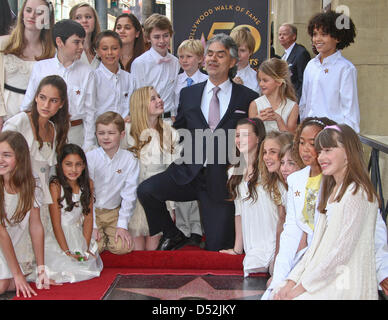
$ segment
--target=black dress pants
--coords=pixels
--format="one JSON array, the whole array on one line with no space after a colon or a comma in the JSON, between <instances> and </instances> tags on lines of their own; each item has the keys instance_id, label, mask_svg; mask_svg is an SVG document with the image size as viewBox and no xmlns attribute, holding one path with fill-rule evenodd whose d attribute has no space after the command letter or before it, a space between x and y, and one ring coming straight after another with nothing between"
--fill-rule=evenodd
<instances>
[{"instance_id":1,"label":"black dress pants","mask_svg":"<svg viewBox=\"0 0 388 320\"><path fill-rule=\"evenodd\" d=\"M146 214L151 236L156 234L162 231L165 237L170 238L176 235L180 231L173 222L167 209L165 202L166 200L182 202L198 200L205 237L205 249L215 251L234 247L235 231L234 223L235 213L233 201L219 200L215 199L209 194L206 184L206 169L204 168L200 172L188 185L178 185L166 171L159 174L155 175L144 181L138 187L137 192L138 198L144 209Z\"/></svg>"}]
</instances>

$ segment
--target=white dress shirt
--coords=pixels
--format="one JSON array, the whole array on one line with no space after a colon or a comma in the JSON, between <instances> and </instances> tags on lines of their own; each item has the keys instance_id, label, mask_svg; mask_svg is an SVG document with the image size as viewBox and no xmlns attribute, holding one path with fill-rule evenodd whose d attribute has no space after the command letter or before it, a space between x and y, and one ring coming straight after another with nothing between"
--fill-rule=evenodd
<instances>
[{"instance_id":1,"label":"white dress shirt","mask_svg":"<svg viewBox=\"0 0 388 320\"><path fill-rule=\"evenodd\" d=\"M337 52L323 60L323 63L320 62L320 54L314 58L308 63L304 72L302 95L299 106L300 114L300 120L302 121L307 117L315 116L320 117L327 117L335 121L340 124L346 124L353 128L358 134L359 131L360 115L357 91L357 70L351 62L342 56L341 51Z\"/></svg>"},{"instance_id":2,"label":"white dress shirt","mask_svg":"<svg viewBox=\"0 0 388 320\"><path fill-rule=\"evenodd\" d=\"M283 54L282 59L283 60L287 61L288 58L290 54L296 43L295 41L292 45L290 45L286 50L285 48L285 53Z\"/></svg>"},{"instance_id":3,"label":"white dress shirt","mask_svg":"<svg viewBox=\"0 0 388 320\"><path fill-rule=\"evenodd\" d=\"M208 79L208 75L207 75L203 73L198 69L191 77L189 77L185 71L184 72L179 74L177 78L175 89L175 107L177 108L179 104L179 102L180 92L182 88L187 87L187 79L191 78L193 81L192 85L202 82L206 81Z\"/></svg>"},{"instance_id":4,"label":"white dress shirt","mask_svg":"<svg viewBox=\"0 0 388 320\"><path fill-rule=\"evenodd\" d=\"M226 112L228 108L230 102L232 91L232 84L229 79L217 86L220 88L217 95L219 100L220 108L220 120L222 119ZM206 121L208 121L210 102L213 95L213 91L212 89L216 86L209 80L208 80L203 92L201 104L201 109Z\"/></svg>"},{"instance_id":5,"label":"white dress shirt","mask_svg":"<svg viewBox=\"0 0 388 320\"><path fill-rule=\"evenodd\" d=\"M135 89L136 89L146 86L153 86L164 102L164 112L171 112L172 116L176 116L177 108L175 104L175 85L180 68L179 61L177 58L169 53L167 53L166 57L162 57L156 50L151 47L150 49L134 60L131 66L131 73L134 83ZM167 59L170 61L159 63L160 59Z\"/></svg>"},{"instance_id":6,"label":"white dress shirt","mask_svg":"<svg viewBox=\"0 0 388 320\"><path fill-rule=\"evenodd\" d=\"M105 67L103 63L101 63L98 68L94 71L96 80L96 97L96 115L98 116L108 111L112 111L120 114L124 119L129 113L129 105L130 97L133 91L133 86L130 73L125 71L120 68L116 74L113 73Z\"/></svg>"},{"instance_id":7,"label":"white dress shirt","mask_svg":"<svg viewBox=\"0 0 388 320\"><path fill-rule=\"evenodd\" d=\"M71 116L71 120L75 120L82 119L84 127L84 141L83 148L85 150L94 145L95 121L95 77L93 71L90 67L78 60L69 66L65 68L55 55L54 58L42 60L35 63L30 78L26 93L21 107L21 111L27 110L31 102L34 98L40 82L44 77L51 75L58 75L62 77L66 83L69 103L69 112Z\"/></svg>"},{"instance_id":8,"label":"white dress shirt","mask_svg":"<svg viewBox=\"0 0 388 320\"><path fill-rule=\"evenodd\" d=\"M249 64L244 68L239 70L238 69L236 76L240 77L243 81L243 85L251 89L260 94L261 94L261 89L260 89L257 77L257 72L253 69L251 68Z\"/></svg>"},{"instance_id":9,"label":"white dress shirt","mask_svg":"<svg viewBox=\"0 0 388 320\"><path fill-rule=\"evenodd\" d=\"M114 209L120 206L118 222L116 226L128 230L128 222L133 213L137 197L136 192L138 182L139 170L138 160L134 157L132 153L126 150L119 148L112 160L101 147L86 153L87 160L90 177L94 181L95 196L96 202L93 208L106 209ZM95 210L93 210L94 220L94 228L97 228L95 220Z\"/></svg>"}]
</instances>

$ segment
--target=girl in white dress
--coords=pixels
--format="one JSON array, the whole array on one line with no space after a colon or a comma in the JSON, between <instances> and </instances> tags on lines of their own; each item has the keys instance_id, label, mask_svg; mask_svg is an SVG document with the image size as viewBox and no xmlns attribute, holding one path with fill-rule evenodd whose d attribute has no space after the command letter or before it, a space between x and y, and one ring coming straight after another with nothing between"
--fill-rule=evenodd
<instances>
[{"instance_id":1,"label":"girl in white dress","mask_svg":"<svg viewBox=\"0 0 388 320\"><path fill-rule=\"evenodd\" d=\"M131 65L134 60L139 56L145 52L144 38L143 33L142 27L139 21L135 15L131 13L123 13L116 18L115 24L113 30L118 33L121 39L123 45L120 60L121 68L129 73L131 70Z\"/></svg>"},{"instance_id":2,"label":"girl in white dress","mask_svg":"<svg viewBox=\"0 0 388 320\"><path fill-rule=\"evenodd\" d=\"M43 197L41 209L41 218L46 233L50 232L51 226L49 219L48 204L52 203L51 196L49 190L49 176L56 163L56 158L66 141L69 128L69 120L67 90L66 84L60 76L52 75L42 79L39 85L33 101L28 111L22 112L7 120L4 124L3 131L8 130L18 131L23 135L27 142L29 147L31 158L32 166L34 174L40 178L41 186L43 193Z\"/></svg>"},{"instance_id":3,"label":"girl in white dress","mask_svg":"<svg viewBox=\"0 0 388 320\"><path fill-rule=\"evenodd\" d=\"M41 277L44 273L44 257L44 233L40 217L38 188L36 185L36 181L32 173L31 163L28 146L24 138L20 133L12 131L8 131L0 134L0 244L0 294L9 291L16 290L17 298L21 294L25 297L30 297L33 295L37 295L27 282L26 276L33 273L33 267L34 263L33 259L28 259L24 254L25 250L22 241L24 234L29 234L33 245L31 257L34 255L38 268L37 286L39 290L48 278Z\"/></svg>"},{"instance_id":4,"label":"girl in white dress","mask_svg":"<svg viewBox=\"0 0 388 320\"><path fill-rule=\"evenodd\" d=\"M100 62L96 53L95 41L97 36L101 30L98 15L95 9L89 4L85 2L81 2L72 7L69 14L70 19L74 20L81 24L85 31L86 35L84 43L84 49L81 56L80 60L84 63L88 65L93 69L95 69L99 66Z\"/></svg>"},{"instance_id":5,"label":"girl in white dress","mask_svg":"<svg viewBox=\"0 0 388 320\"><path fill-rule=\"evenodd\" d=\"M126 148L133 153L139 159L140 165L139 183L158 173L162 172L180 155L179 140L179 133L166 122L161 117L164 111L163 105L163 101L153 87L149 86L135 90L132 95L130 101L130 105L131 123L126 123L126 136L121 147ZM143 207L137 199L136 207L132 216L129 222L129 230L134 239L135 245L134 250L155 250L159 244L160 234L150 237L148 225L145 213ZM167 202L170 212L172 211L172 205Z\"/></svg>"},{"instance_id":6,"label":"girl in white dress","mask_svg":"<svg viewBox=\"0 0 388 320\"><path fill-rule=\"evenodd\" d=\"M90 279L99 276L103 266L101 259L98 254L98 247L96 242L92 239L93 219L93 184L89 176L84 152L79 146L72 144L68 144L63 147L62 152L58 158L57 171L57 175L52 178L50 184L50 191L54 202L49 206L53 232L46 237L45 246L45 259L49 272L50 279L54 279L57 283L70 282L76 282Z\"/></svg>"},{"instance_id":7,"label":"girl in white dress","mask_svg":"<svg viewBox=\"0 0 388 320\"><path fill-rule=\"evenodd\" d=\"M25 0L19 12L17 23L11 34L0 38L0 129L3 122L19 112L29 80L33 65L37 61L44 59L52 58L55 54L55 48L51 36L50 30L54 23L54 14L51 2L44 0ZM43 14L42 5L48 8L49 15L49 19Z\"/></svg>"},{"instance_id":8,"label":"girl in white dress","mask_svg":"<svg viewBox=\"0 0 388 320\"><path fill-rule=\"evenodd\" d=\"M306 250L307 246L311 241L314 227L315 207L321 180L321 169L317 160L317 153L314 146L315 136L327 125L332 125L336 123L326 118L314 118L307 118L299 125L294 138L292 156L302 169L291 174L287 178L287 185L286 218L280 238L279 245L279 249L274 266L273 274L268 283L268 288L262 298L265 300L273 297L273 289L286 279L288 274L300 259Z\"/></svg>"},{"instance_id":9,"label":"girl in white dress","mask_svg":"<svg viewBox=\"0 0 388 320\"><path fill-rule=\"evenodd\" d=\"M312 242L302 259L294 268L288 276L285 286L275 295L275 299L378 299L377 286L375 248L375 237L376 217L378 210L378 197L369 177L368 171L363 159L362 147L358 136L349 125L333 125L325 127L317 136L315 142L315 148L319 154L318 161L322 169L323 177L320 198L317 210L319 214Z\"/></svg>"},{"instance_id":10,"label":"girl in white dress","mask_svg":"<svg viewBox=\"0 0 388 320\"><path fill-rule=\"evenodd\" d=\"M246 253L243 263L245 276L255 272L268 272L275 257L279 234L277 233L279 221L284 220L284 200L286 192L284 184L279 174L280 162L279 153L282 146L292 141L292 136L286 133L272 132L263 140L265 133L261 119L253 119L244 119L239 121L236 128L236 144L247 165L243 173L239 171L239 165L231 167L228 172L229 177L228 188L235 205L236 211L235 223L236 229L236 238L234 248L227 250L221 250L222 253L237 254Z\"/></svg>"},{"instance_id":11,"label":"girl in white dress","mask_svg":"<svg viewBox=\"0 0 388 320\"><path fill-rule=\"evenodd\" d=\"M260 65L258 73L259 84L263 95L251 102L249 109L249 117L257 117L263 121L267 133L271 131L287 131L294 133L297 126L297 122L299 111L294 89L290 79L289 68L285 60L274 58L265 61Z\"/></svg>"}]
</instances>

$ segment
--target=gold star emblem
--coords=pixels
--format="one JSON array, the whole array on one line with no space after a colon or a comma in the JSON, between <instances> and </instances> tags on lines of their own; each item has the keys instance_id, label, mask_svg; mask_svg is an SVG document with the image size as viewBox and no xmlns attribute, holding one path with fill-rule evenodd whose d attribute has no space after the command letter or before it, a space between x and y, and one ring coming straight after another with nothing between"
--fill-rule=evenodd
<instances>
[{"instance_id":1,"label":"gold star emblem","mask_svg":"<svg viewBox=\"0 0 388 320\"><path fill-rule=\"evenodd\" d=\"M300 192L298 191L295 192L295 197L300 197Z\"/></svg>"},{"instance_id":2,"label":"gold star emblem","mask_svg":"<svg viewBox=\"0 0 388 320\"><path fill-rule=\"evenodd\" d=\"M326 69L323 71L327 74L329 71L330 70Z\"/></svg>"},{"instance_id":3,"label":"gold star emblem","mask_svg":"<svg viewBox=\"0 0 388 320\"><path fill-rule=\"evenodd\" d=\"M120 170L119 168L116 172L119 174L123 173L122 172L121 168Z\"/></svg>"},{"instance_id":4,"label":"gold star emblem","mask_svg":"<svg viewBox=\"0 0 388 320\"><path fill-rule=\"evenodd\" d=\"M76 93L76 95L80 95L80 90L77 90Z\"/></svg>"}]
</instances>

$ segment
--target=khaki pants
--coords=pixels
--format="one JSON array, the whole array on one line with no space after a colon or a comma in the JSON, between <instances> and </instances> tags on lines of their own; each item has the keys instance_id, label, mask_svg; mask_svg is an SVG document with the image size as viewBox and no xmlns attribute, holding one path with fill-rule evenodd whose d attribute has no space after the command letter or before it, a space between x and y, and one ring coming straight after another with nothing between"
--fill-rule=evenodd
<instances>
[{"instance_id":1,"label":"khaki pants","mask_svg":"<svg viewBox=\"0 0 388 320\"><path fill-rule=\"evenodd\" d=\"M126 244L123 248L122 238L118 238L117 244L115 240L116 229L119 213L120 206L119 208L108 210L110 209L103 209L95 208L96 216L96 222L98 231L102 237L97 243L99 252L100 253L105 250L107 250L114 254L120 255L128 253L133 250L133 242L131 248L128 248Z\"/></svg>"}]
</instances>

